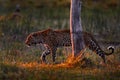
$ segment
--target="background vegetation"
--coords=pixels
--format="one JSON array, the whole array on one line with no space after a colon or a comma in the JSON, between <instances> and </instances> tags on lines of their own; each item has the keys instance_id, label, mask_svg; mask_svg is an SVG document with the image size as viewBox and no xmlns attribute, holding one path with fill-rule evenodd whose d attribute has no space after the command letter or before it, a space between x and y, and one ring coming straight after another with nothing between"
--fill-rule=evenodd
<instances>
[{"instance_id":1,"label":"background vegetation","mask_svg":"<svg viewBox=\"0 0 120 80\"><path fill-rule=\"evenodd\" d=\"M115 47L115 53L107 58L108 65L106 66L102 66L98 63L102 60L97 55L89 50L86 51L86 53L85 57L86 57L83 62L75 64L76 65L69 65L65 66L61 64L60 65L41 65L41 62L40 57L43 50L40 49L44 48L39 45L34 47L28 48L25 45L24 41L28 34L35 31L42 30L49 28L56 29L69 29L69 22L70 4L70 0L0 0L0 80L45 80L49 79L56 80L74 80L72 79L78 80L83 79L81 80L86 80L90 79L95 80L119 80L120 78L120 41L120 35L119 37L120 31L120 1L118 0L83 0L82 5L82 15L81 13L82 24L84 31L90 32L96 38L103 50L107 51L106 48L109 45L114 45ZM64 60L66 60L68 56L71 52L71 48L61 48L57 50L57 62L67 62ZM20 15L21 13L22 17L18 19L11 19L11 16L15 10L15 6L19 3L21 10ZM47 57L49 64L51 60L51 55Z\"/></svg>"}]
</instances>

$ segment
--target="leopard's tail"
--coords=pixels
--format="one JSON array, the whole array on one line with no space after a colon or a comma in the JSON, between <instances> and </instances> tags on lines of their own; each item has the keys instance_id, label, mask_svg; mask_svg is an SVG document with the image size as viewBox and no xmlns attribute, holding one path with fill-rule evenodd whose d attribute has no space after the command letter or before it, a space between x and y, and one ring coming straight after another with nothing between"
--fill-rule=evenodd
<instances>
[{"instance_id":1,"label":"leopard's tail","mask_svg":"<svg viewBox=\"0 0 120 80\"><path fill-rule=\"evenodd\" d=\"M106 48L112 52L108 53L107 53L100 49L102 48L98 47L96 48L96 52L100 57L101 55L101 59L102 58L104 63L106 63L105 56L106 54L106 56L110 55L114 53L114 47L110 46L108 48Z\"/></svg>"},{"instance_id":2,"label":"leopard's tail","mask_svg":"<svg viewBox=\"0 0 120 80\"><path fill-rule=\"evenodd\" d=\"M90 39L89 45L90 43L89 48L90 49L96 52L96 54L97 54L103 59L104 63L106 63L105 58L105 54L107 56L113 54L114 52L114 47L113 46L109 46L107 49L111 51L111 52L108 53L102 50L99 45L93 37L91 41Z\"/></svg>"},{"instance_id":3,"label":"leopard's tail","mask_svg":"<svg viewBox=\"0 0 120 80\"><path fill-rule=\"evenodd\" d=\"M107 49L112 52L108 53L105 53L106 56L110 55L114 53L114 46L109 46Z\"/></svg>"}]
</instances>

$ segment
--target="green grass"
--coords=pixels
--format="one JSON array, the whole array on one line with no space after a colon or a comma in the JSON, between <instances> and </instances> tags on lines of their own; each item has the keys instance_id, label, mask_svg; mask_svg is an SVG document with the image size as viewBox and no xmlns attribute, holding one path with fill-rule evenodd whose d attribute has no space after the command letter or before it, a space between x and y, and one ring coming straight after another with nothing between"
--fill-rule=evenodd
<instances>
[{"instance_id":1,"label":"green grass","mask_svg":"<svg viewBox=\"0 0 120 80\"><path fill-rule=\"evenodd\" d=\"M116 54L115 59L113 58L109 58L113 61L109 63L108 62L106 66L99 64L99 61L101 61L101 58L100 58L94 53L95 54L90 54L90 51L87 50L86 53L86 59L83 60L85 61L80 62L70 63L65 62L61 64L41 64L40 57L40 55L37 49L33 48L31 48L29 53L29 50L25 51L16 50L2 51L0 53L0 79L3 80L9 79L10 80L51 80L72 80L92 80L119 80L120 78L120 69L119 58L117 58L118 54L116 52L114 55ZM64 55L62 53L61 56L57 56L57 61L62 61L62 59L60 57ZM70 57L66 60L69 62L70 58ZM49 59L50 61L50 58L46 58ZM48 57L50 57L49 55ZM99 58L100 60L98 60ZM116 61L117 59L117 63Z\"/></svg>"}]
</instances>

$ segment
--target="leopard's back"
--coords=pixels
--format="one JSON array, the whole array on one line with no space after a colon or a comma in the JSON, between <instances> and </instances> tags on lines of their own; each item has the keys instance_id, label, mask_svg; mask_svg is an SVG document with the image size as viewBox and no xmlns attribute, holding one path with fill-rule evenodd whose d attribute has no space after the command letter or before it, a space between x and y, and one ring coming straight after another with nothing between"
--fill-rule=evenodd
<instances>
[{"instance_id":1,"label":"leopard's back","mask_svg":"<svg viewBox=\"0 0 120 80\"><path fill-rule=\"evenodd\" d=\"M69 30L55 30L54 32L56 44L57 47L67 46L71 46L71 41L70 34ZM53 39L53 41L54 41L54 40Z\"/></svg>"}]
</instances>

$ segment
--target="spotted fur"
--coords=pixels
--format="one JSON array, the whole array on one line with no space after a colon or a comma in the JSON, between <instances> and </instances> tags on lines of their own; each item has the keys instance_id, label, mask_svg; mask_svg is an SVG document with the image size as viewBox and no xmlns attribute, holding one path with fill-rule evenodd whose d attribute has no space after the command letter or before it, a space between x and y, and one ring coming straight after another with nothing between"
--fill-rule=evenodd
<instances>
[{"instance_id":1,"label":"spotted fur","mask_svg":"<svg viewBox=\"0 0 120 80\"><path fill-rule=\"evenodd\" d=\"M49 54L51 53L52 55L52 59L54 63L55 61L55 56L56 58L55 54L56 56L56 51L58 47L67 46L71 46L71 44L70 31L68 30L57 30L47 29L47 30L35 32L30 34L27 38L25 42L28 46L30 46L38 44L45 44L43 45L47 48L46 49L42 54L41 58L43 62L47 62L46 61L45 57ZM84 40L85 46L89 48L91 50L96 52L96 54L98 54L103 60L105 64L105 55L110 55L114 52L114 48L110 47L109 46L109 50L113 50L109 53L107 53L102 50L96 41L91 34L90 34L86 32L82 32Z\"/></svg>"}]
</instances>

